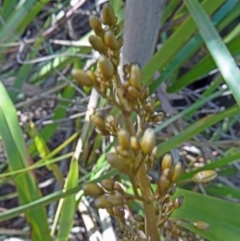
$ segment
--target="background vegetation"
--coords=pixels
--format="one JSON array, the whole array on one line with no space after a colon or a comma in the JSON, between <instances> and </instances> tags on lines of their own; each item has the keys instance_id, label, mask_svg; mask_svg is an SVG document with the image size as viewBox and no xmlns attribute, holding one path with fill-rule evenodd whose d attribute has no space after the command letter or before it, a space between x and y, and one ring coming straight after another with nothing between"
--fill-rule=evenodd
<instances>
[{"instance_id":1,"label":"background vegetation","mask_svg":"<svg viewBox=\"0 0 240 241\"><path fill-rule=\"evenodd\" d=\"M17 236L23 239L42 240L67 240L103 239L111 235L106 230L117 229L114 222L104 216L101 211L97 212L91 205L93 200L84 196L80 186L87 181L97 181L118 174L106 164L105 157L113 145L109 140L96 135L93 127L87 120L94 109L108 114L112 107L89 88L81 88L75 85L70 74L72 68L95 69L96 57L87 40L89 33L88 17L90 13L99 14L103 1L84 1L12 0L1 1L0 18L0 125L1 145L0 168L0 239ZM199 1L195 0L168 0L159 27L158 41L155 54L143 68L144 74L144 82L162 103L160 109L166 113L166 119L160 124L155 126L159 150L159 158L170 151L175 162L181 161L184 166L184 172L180 179L176 195L183 195L185 199L182 207L174 213L172 218L180 218L186 220L184 227L207 240L220 241L239 240L240 235L239 206L240 192L239 139L240 75L238 66L240 58L240 5L238 0ZM191 179L198 170L215 170L219 175L211 184L194 184ZM111 3L117 14L120 25L124 25L124 2L120 0L112 0ZM211 225L209 229L201 231L189 223L201 220ZM141 208L136 202L133 207L134 212L141 212ZM129 184L124 176L118 175L127 188ZM156 169L152 174L153 178L159 170L156 162ZM194 235L193 241L199 237ZM151 79L155 73L156 79Z\"/></svg>"}]
</instances>

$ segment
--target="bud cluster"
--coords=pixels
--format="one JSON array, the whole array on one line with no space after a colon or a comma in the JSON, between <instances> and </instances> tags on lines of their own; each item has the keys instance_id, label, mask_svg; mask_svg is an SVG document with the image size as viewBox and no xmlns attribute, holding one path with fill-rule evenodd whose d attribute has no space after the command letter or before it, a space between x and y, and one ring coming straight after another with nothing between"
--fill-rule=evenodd
<instances>
[{"instance_id":1,"label":"bud cluster","mask_svg":"<svg viewBox=\"0 0 240 241\"><path fill-rule=\"evenodd\" d=\"M119 125L117 121L113 116L109 115L107 117L105 121L98 115L96 114L92 115L90 117L91 122L94 124L96 132L104 136L108 136L111 135L116 136L119 129Z\"/></svg>"},{"instance_id":2,"label":"bud cluster","mask_svg":"<svg viewBox=\"0 0 240 241\"><path fill-rule=\"evenodd\" d=\"M150 182L149 174L154 162L157 161L158 151L155 134L153 128L146 128L147 123L155 123L163 120L163 113L158 113L154 112L155 106L155 100L151 95L149 98L149 88L143 86L142 81L143 75L139 66L133 63L123 66L123 83L118 73L118 69L120 52L123 42L122 38L119 36L120 28L113 10L110 5L104 5L101 14L100 18L91 15L89 19L89 23L95 34L89 37L89 41L93 49L100 54L95 72L89 71L85 72L81 70L76 69L72 71L73 77L78 84L93 87L104 97L121 111L125 124L124 128L116 118L110 115L104 119L99 115L95 114L90 117L91 122L95 125L96 132L104 136L113 136L117 137L118 142L115 148L115 152L111 152L106 155L106 159L111 167L128 176L132 186L134 194L130 194L126 193L120 183L116 182L111 179L102 180L100 184L90 183L83 184L83 189L86 194L95 198L95 207L106 209L110 215L114 216L119 222L124 235L122 240L159 240L159 233L174 237L183 237L184 233L181 229L180 222L171 220L170 216L174 210L180 207L185 197L171 198L176 188L176 183L180 176L182 167L180 162L174 164L170 154L166 154L163 158L161 164L161 170L154 190ZM137 200L143 203L145 213L149 213L144 216L136 215L130 225L127 225L124 208L133 200ZM204 171L195 175L193 180L200 183L205 183L211 180L216 176L214 172L210 171ZM193 223L195 227L199 228L208 226L200 222ZM133 123L133 112L137 117L137 122Z\"/></svg>"},{"instance_id":3,"label":"bud cluster","mask_svg":"<svg viewBox=\"0 0 240 241\"><path fill-rule=\"evenodd\" d=\"M121 36L118 36L120 32L120 28L117 24L117 19L111 6L109 5L104 5L102 9L101 15L100 19L93 15L90 15L89 19L89 23L95 34L89 36L89 41L92 47L95 51L99 52L100 56L98 60L97 68L94 73L90 71L85 72L81 70L74 69L72 72L73 77L78 85L93 86L102 96L111 98L113 94L114 84L114 77L116 74L119 63L119 56L123 41Z\"/></svg>"}]
</instances>

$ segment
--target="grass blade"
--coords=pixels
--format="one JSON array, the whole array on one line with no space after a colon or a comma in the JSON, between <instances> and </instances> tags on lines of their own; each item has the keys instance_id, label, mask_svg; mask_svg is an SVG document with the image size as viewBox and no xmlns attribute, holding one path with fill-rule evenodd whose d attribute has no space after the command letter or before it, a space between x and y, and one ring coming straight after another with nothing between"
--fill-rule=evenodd
<instances>
[{"instance_id":1,"label":"grass blade","mask_svg":"<svg viewBox=\"0 0 240 241\"><path fill-rule=\"evenodd\" d=\"M151 59L146 65L143 70L144 74L144 76L143 83L148 84L151 78L156 70L162 70L175 56L179 50L183 47L186 42L194 33L197 29L192 18L188 17L184 22L174 33L160 49ZM205 10L206 8L207 13L210 15L226 1L222 0L215 1L207 0L206 0L202 2L202 5Z\"/></svg>"},{"instance_id":2,"label":"grass blade","mask_svg":"<svg viewBox=\"0 0 240 241\"><path fill-rule=\"evenodd\" d=\"M20 206L17 207L7 211L0 213L0 221L8 220L9 219L20 215L20 214L28 212L39 208L40 207L45 206L51 203L60 199L68 196L72 194L75 194L81 190L81 186L80 184L76 187L70 189L66 191L60 190L43 197L31 202L31 203ZM92 182L99 182L104 179L109 178L117 174L117 170L112 170L107 173L96 179L92 180ZM80 179L78 183L82 183L84 179L85 180L93 173L89 173Z\"/></svg>"},{"instance_id":3,"label":"grass blade","mask_svg":"<svg viewBox=\"0 0 240 241\"><path fill-rule=\"evenodd\" d=\"M179 120L178 119L188 115L195 111L200 107L202 106L209 101L221 95L222 91L218 91L209 96L208 97L199 99L193 104L184 110L177 114L173 116L169 119L165 121L154 129L156 133L157 132L158 132L165 128L169 125L175 121Z\"/></svg>"},{"instance_id":4,"label":"grass blade","mask_svg":"<svg viewBox=\"0 0 240 241\"><path fill-rule=\"evenodd\" d=\"M239 114L239 110L238 106L235 106L230 108L225 111L218 114L209 115L201 119L193 124L189 126L182 132L180 134L173 137L166 141L165 141L159 145L158 144L159 153L158 151L158 156L160 156L171 150L173 148L185 141L191 138L202 131L213 125L226 117L228 117Z\"/></svg>"},{"instance_id":5,"label":"grass blade","mask_svg":"<svg viewBox=\"0 0 240 241\"><path fill-rule=\"evenodd\" d=\"M213 169L224 167L230 163L235 161L239 159L240 159L240 152L238 152L229 156L227 156L223 158L221 158L211 163L206 165L203 167L199 168L196 170L192 171L188 173L182 174L179 180L179 181L183 181L186 180L191 179L194 174L200 171L205 170L215 170Z\"/></svg>"},{"instance_id":6,"label":"grass blade","mask_svg":"<svg viewBox=\"0 0 240 241\"><path fill-rule=\"evenodd\" d=\"M27 152L25 144L22 136L22 132L18 123L16 111L2 83L0 83L0 132L2 139L6 152L8 158L10 169L13 171L28 167L29 165L29 160L30 158ZM17 190L20 202L23 205L39 199L41 196L40 191L37 184L34 176L32 172L15 177L15 183ZM48 225L46 211L43 207L39 207L39 208L26 214L27 221L31 227L32 237L33 241L51 240Z\"/></svg>"},{"instance_id":7,"label":"grass blade","mask_svg":"<svg viewBox=\"0 0 240 241\"><path fill-rule=\"evenodd\" d=\"M74 214L76 210L76 206L75 195L69 195L69 196L65 198L60 200L59 204L58 209L61 213L59 221L59 230L58 232L56 241L67 241L70 232L73 224L73 220ZM76 158L72 158L70 168L66 182L64 189L66 191L71 189L77 187L78 183L78 162Z\"/></svg>"},{"instance_id":8,"label":"grass blade","mask_svg":"<svg viewBox=\"0 0 240 241\"><path fill-rule=\"evenodd\" d=\"M185 3L191 15L199 29L201 35L205 42L207 47L220 71L222 75L229 87L232 92L235 99L240 107L240 95L239 91L240 87L240 71L237 66L233 58L226 47L218 33L211 22L199 3L195 0L184 0Z\"/></svg>"},{"instance_id":9,"label":"grass blade","mask_svg":"<svg viewBox=\"0 0 240 241\"><path fill-rule=\"evenodd\" d=\"M231 198L236 198L240 200L240 190L237 188L226 186L222 184L217 184L215 185L211 185L205 188L205 189L207 193L215 196Z\"/></svg>"}]
</instances>

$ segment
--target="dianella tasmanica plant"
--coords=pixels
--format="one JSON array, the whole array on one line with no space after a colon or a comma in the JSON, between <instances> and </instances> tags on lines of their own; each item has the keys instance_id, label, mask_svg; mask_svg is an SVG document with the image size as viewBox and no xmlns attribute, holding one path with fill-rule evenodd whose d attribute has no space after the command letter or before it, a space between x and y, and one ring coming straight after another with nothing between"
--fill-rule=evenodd
<instances>
[{"instance_id":1,"label":"dianella tasmanica plant","mask_svg":"<svg viewBox=\"0 0 240 241\"><path fill-rule=\"evenodd\" d=\"M107 116L105 120L98 115L91 115L91 121L95 126L98 133L104 136L113 136L117 138L118 144L115 148L115 152L108 153L106 157L108 163L120 172L128 176L132 186L133 194L126 193L122 184L111 179L103 180L100 184L90 183L83 184L83 188L86 194L95 197L95 204L97 208L103 208L107 210L110 215L114 216L119 223L122 230L122 235L121 240L141 240L158 241L163 237L180 237L185 235L185 232L181 231L179 220L171 220L170 216L173 211L181 206L184 198L179 196L177 199L170 198L175 189L175 183L179 178L181 171L181 163L173 164L171 155L167 154L163 157L161 164L161 172L155 185L151 185L149 175L155 161L156 161L158 152L154 130L149 128L150 124L160 122L163 117L163 113L157 113L154 111L155 101L153 97L149 95L149 91L148 87L144 87L141 81L143 77L140 67L134 63L127 64L123 66L123 76L120 76L118 71L120 60L120 50L123 44L123 38L119 36L120 28L113 10L110 5L104 5L101 14L100 19L92 15L89 19L89 23L95 34L89 37L89 41L93 49L97 51L100 55L95 72L74 69L72 72L73 77L78 84L95 88L102 97L106 98L109 102L120 110L124 121L122 126L114 116ZM135 199L143 204L144 216L136 215L130 226L129 221L125 220L125 215L124 208Z\"/></svg>"}]
</instances>

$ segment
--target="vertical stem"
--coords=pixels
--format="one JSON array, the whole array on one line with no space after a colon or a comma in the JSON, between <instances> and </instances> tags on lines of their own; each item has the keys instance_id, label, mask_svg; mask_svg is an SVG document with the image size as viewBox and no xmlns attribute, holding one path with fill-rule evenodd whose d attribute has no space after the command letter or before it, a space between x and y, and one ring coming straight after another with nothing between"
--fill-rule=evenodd
<instances>
[{"instance_id":1,"label":"vertical stem","mask_svg":"<svg viewBox=\"0 0 240 241\"><path fill-rule=\"evenodd\" d=\"M145 220L147 231L146 229L146 234L148 238L148 240L155 241L159 241L159 235L155 216L155 212L154 207L152 202L150 203L143 202L145 214L146 220ZM151 195L151 193L149 187L149 181L147 177L146 172L144 165L141 165L141 166L138 171L137 176L139 183L139 184L141 191L143 197L150 197Z\"/></svg>"},{"instance_id":2,"label":"vertical stem","mask_svg":"<svg viewBox=\"0 0 240 241\"><path fill-rule=\"evenodd\" d=\"M146 220L145 219L146 227L146 234L148 238L149 241L158 241L160 240L155 215L155 211L154 209L153 202L149 203L144 202L143 205L144 205L144 209ZM139 184L142 196L145 197L150 197L151 195L149 184L149 180L148 180L144 164L144 162L140 167L137 173L137 177ZM131 116L126 114L127 113L123 113L125 125L130 134L130 135L134 135L135 131L134 132L133 124L131 118Z\"/></svg>"},{"instance_id":3,"label":"vertical stem","mask_svg":"<svg viewBox=\"0 0 240 241\"><path fill-rule=\"evenodd\" d=\"M130 135L131 136L135 135L134 127L132 122L130 114L123 113L123 116L126 128L128 131Z\"/></svg>"}]
</instances>

